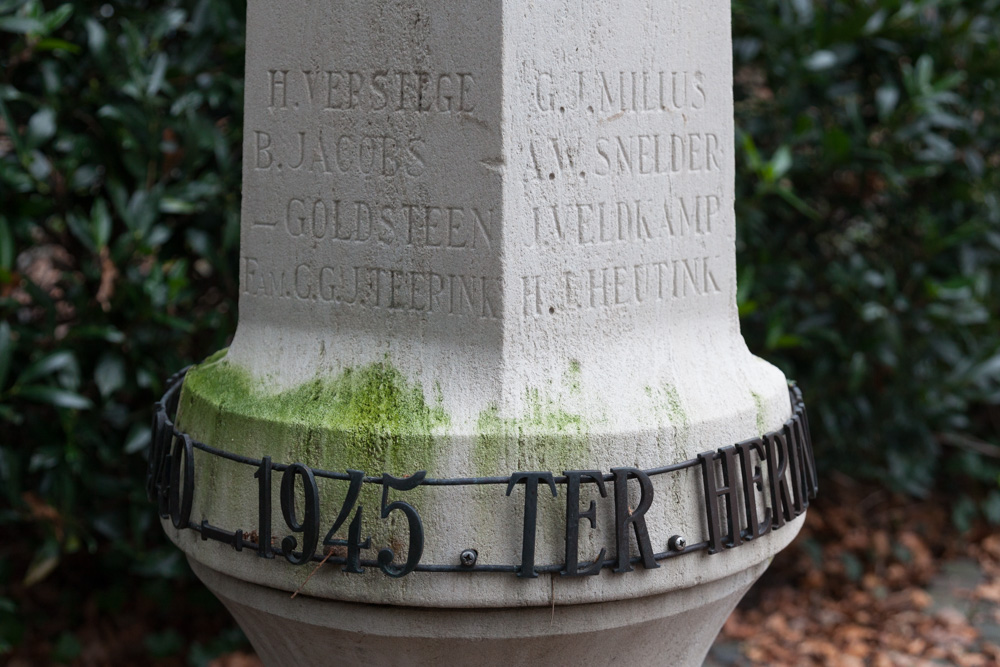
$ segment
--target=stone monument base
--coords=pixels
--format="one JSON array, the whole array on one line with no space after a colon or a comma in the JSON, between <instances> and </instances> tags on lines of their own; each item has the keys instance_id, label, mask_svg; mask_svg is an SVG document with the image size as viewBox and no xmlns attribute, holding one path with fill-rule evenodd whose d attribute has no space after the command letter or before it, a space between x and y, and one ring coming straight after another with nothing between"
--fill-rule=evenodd
<instances>
[{"instance_id":1,"label":"stone monument base","mask_svg":"<svg viewBox=\"0 0 1000 667\"><path fill-rule=\"evenodd\" d=\"M770 559L725 578L663 594L630 600L564 606L498 609L421 608L362 604L300 596L292 600L289 593L236 579L188 559L195 573L233 614L266 666L321 664L381 666L466 665L478 667L541 664L581 667L617 664L699 666L730 612L770 563Z\"/></svg>"}]
</instances>

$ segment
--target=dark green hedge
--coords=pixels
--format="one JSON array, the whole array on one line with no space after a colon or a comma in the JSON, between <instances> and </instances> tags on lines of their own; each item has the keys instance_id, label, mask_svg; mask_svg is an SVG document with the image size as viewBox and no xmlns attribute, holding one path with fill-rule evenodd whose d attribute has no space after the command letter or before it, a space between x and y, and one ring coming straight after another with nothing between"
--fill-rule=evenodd
<instances>
[{"instance_id":1,"label":"dark green hedge","mask_svg":"<svg viewBox=\"0 0 1000 667\"><path fill-rule=\"evenodd\" d=\"M936 485L957 490L956 519L966 523L981 511L1000 522L1000 181L1000 0L733 0L738 139L739 301L744 334L754 352L781 365L807 392L821 465L856 475L881 476L894 486L921 494ZM0 553L0 584L41 580L76 551L98 554L90 566L148 577L175 576L183 567L155 525L141 487L150 408L169 373L223 346L234 328L239 217L244 3L231 0L180 0L44 3L37 0L0 0L0 498L0 529L31 555L26 568L14 549ZM17 602L0 592L0 652L23 637Z\"/></svg>"},{"instance_id":2,"label":"dark green hedge","mask_svg":"<svg viewBox=\"0 0 1000 667\"><path fill-rule=\"evenodd\" d=\"M16 548L0 549L0 648L26 640L24 632L43 619L22 619L18 601L6 597L58 569L91 567L93 588L106 584L130 596L137 581L180 576L186 565L160 532L142 487L152 402L161 394L166 375L224 345L235 326L239 230L244 2L225 0L43 3L36 0L0 0L0 407L0 528L7 539L16 535ZM146 592L164 598L170 587ZM163 651L153 634L151 654ZM81 605L85 591L65 603Z\"/></svg>"},{"instance_id":3,"label":"dark green hedge","mask_svg":"<svg viewBox=\"0 0 1000 667\"><path fill-rule=\"evenodd\" d=\"M760 0L734 2L735 93L742 151L737 182L741 322L750 347L800 381L806 391L821 458L827 469L882 476L895 486L921 494L938 482L958 491L955 519L964 524L976 513L971 499L981 500L989 518L1000 524L1000 159L1000 3L996 0L850 1Z\"/></svg>"}]
</instances>

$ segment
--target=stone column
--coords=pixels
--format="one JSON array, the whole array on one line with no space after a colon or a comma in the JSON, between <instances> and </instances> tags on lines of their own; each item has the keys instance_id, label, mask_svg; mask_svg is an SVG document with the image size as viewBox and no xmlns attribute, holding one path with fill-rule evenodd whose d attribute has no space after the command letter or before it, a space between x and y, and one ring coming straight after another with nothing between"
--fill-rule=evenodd
<instances>
[{"instance_id":1,"label":"stone column","mask_svg":"<svg viewBox=\"0 0 1000 667\"><path fill-rule=\"evenodd\" d=\"M292 0L249 0L248 15L239 329L231 347L187 373L177 425L195 441L246 459L225 459L194 446L189 467L177 439L162 489L177 496L184 474L195 484L164 524L204 582L228 605L267 664L521 664L545 659L557 664L699 664L727 614L770 561L794 536L816 482L801 417L795 418L782 372L749 353L740 334L735 299L734 155L730 7L726 0L592 1ZM425 480L500 477L491 484L429 485ZM687 461L678 471L647 475L651 469Z\"/></svg>"}]
</instances>

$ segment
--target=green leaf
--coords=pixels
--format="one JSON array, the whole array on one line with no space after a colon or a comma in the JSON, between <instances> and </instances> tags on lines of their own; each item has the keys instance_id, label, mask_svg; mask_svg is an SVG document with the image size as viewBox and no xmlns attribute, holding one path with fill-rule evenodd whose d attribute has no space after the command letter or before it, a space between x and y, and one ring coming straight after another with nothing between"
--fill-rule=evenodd
<instances>
[{"instance_id":1,"label":"green leaf","mask_svg":"<svg viewBox=\"0 0 1000 667\"><path fill-rule=\"evenodd\" d=\"M759 172L762 167L762 161L758 150L752 137L749 133L741 133L742 137L742 146L747 156L749 169L753 172Z\"/></svg>"},{"instance_id":2,"label":"green leaf","mask_svg":"<svg viewBox=\"0 0 1000 667\"><path fill-rule=\"evenodd\" d=\"M160 212L167 214L189 214L194 212L198 209L195 205L188 201L172 197L165 197L160 202Z\"/></svg>"},{"instance_id":3,"label":"green leaf","mask_svg":"<svg viewBox=\"0 0 1000 667\"><path fill-rule=\"evenodd\" d=\"M17 395L29 400L47 404L61 408L84 410L92 408L93 404L89 399L74 392L50 386L33 385L19 388Z\"/></svg>"},{"instance_id":4,"label":"green leaf","mask_svg":"<svg viewBox=\"0 0 1000 667\"><path fill-rule=\"evenodd\" d=\"M949 90L958 86L963 83L967 78L966 72L962 71L956 71L948 74L941 78L933 87L934 90L939 92Z\"/></svg>"},{"instance_id":5,"label":"green leaf","mask_svg":"<svg viewBox=\"0 0 1000 667\"><path fill-rule=\"evenodd\" d=\"M59 636L53 647L51 657L57 662L65 664L70 663L76 659L82 654L83 648L78 638L73 634L69 632L65 632Z\"/></svg>"},{"instance_id":6,"label":"green leaf","mask_svg":"<svg viewBox=\"0 0 1000 667\"><path fill-rule=\"evenodd\" d=\"M123 450L126 454L134 454L146 450L150 441L151 429L148 425L142 424L134 424L126 439Z\"/></svg>"},{"instance_id":7,"label":"green leaf","mask_svg":"<svg viewBox=\"0 0 1000 667\"><path fill-rule=\"evenodd\" d=\"M864 567L860 560L852 552L846 551L841 554L841 561L844 567L845 573L850 580L858 583L864 574Z\"/></svg>"},{"instance_id":8,"label":"green leaf","mask_svg":"<svg viewBox=\"0 0 1000 667\"><path fill-rule=\"evenodd\" d=\"M983 503L983 512L988 521L994 525L1000 525L1000 491L992 490Z\"/></svg>"},{"instance_id":9,"label":"green leaf","mask_svg":"<svg viewBox=\"0 0 1000 667\"><path fill-rule=\"evenodd\" d=\"M23 138L20 133L15 129L19 126L15 122L6 104L4 96L0 96L0 118L2 118L7 128L7 134L13 144L19 160L23 164L27 159L26 151Z\"/></svg>"},{"instance_id":10,"label":"green leaf","mask_svg":"<svg viewBox=\"0 0 1000 667\"><path fill-rule=\"evenodd\" d=\"M975 520L978 513L975 501L966 494L962 494L952 507L952 522L959 531L964 533L970 530Z\"/></svg>"},{"instance_id":11,"label":"green leaf","mask_svg":"<svg viewBox=\"0 0 1000 667\"><path fill-rule=\"evenodd\" d=\"M75 55L81 51L81 46L61 39L51 38L45 38L38 41L35 46L35 51L64 51Z\"/></svg>"},{"instance_id":12,"label":"green leaf","mask_svg":"<svg viewBox=\"0 0 1000 667\"><path fill-rule=\"evenodd\" d=\"M878 33L883 27L888 16L888 11L883 8L875 12L869 17L862 30L863 34L868 35L872 35Z\"/></svg>"},{"instance_id":13,"label":"green leaf","mask_svg":"<svg viewBox=\"0 0 1000 667\"><path fill-rule=\"evenodd\" d=\"M73 353L67 350L60 350L45 356L31 364L20 375L15 384L24 385L63 369L76 363Z\"/></svg>"},{"instance_id":14,"label":"green leaf","mask_svg":"<svg viewBox=\"0 0 1000 667\"><path fill-rule=\"evenodd\" d=\"M16 425L23 423L23 415L14 410L12 406L0 403L0 419L10 422ZM3 449L0 447L0 473L3 473Z\"/></svg>"},{"instance_id":15,"label":"green leaf","mask_svg":"<svg viewBox=\"0 0 1000 667\"><path fill-rule=\"evenodd\" d=\"M774 153L766 171L768 180L772 182L779 180L790 170L793 162L791 150L787 145L783 145Z\"/></svg>"},{"instance_id":16,"label":"green leaf","mask_svg":"<svg viewBox=\"0 0 1000 667\"><path fill-rule=\"evenodd\" d=\"M50 107L44 107L33 114L29 120L26 138L30 146L36 147L47 141L55 135L56 131L56 115L54 110Z\"/></svg>"},{"instance_id":17,"label":"green leaf","mask_svg":"<svg viewBox=\"0 0 1000 667\"><path fill-rule=\"evenodd\" d=\"M9 101L14 100L19 100L23 98L23 96L19 90L10 84L0 84L0 100L5 100Z\"/></svg>"},{"instance_id":18,"label":"green leaf","mask_svg":"<svg viewBox=\"0 0 1000 667\"><path fill-rule=\"evenodd\" d=\"M112 228L112 221L108 205L106 200L102 198L96 198L91 211L91 228L92 234L95 244L98 249L103 249L108 243L110 239Z\"/></svg>"},{"instance_id":19,"label":"green leaf","mask_svg":"<svg viewBox=\"0 0 1000 667\"><path fill-rule=\"evenodd\" d=\"M170 9L160 13L153 27L152 33L153 39L159 39L167 35L182 26L187 16L187 12L182 9Z\"/></svg>"},{"instance_id":20,"label":"green leaf","mask_svg":"<svg viewBox=\"0 0 1000 667\"><path fill-rule=\"evenodd\" d=\"M974 381L979 382L990 380L1000 382L1000 352L977 366L973 372L972 377Z\"/></svg>"},{"instance_id":21,"label":"green leaf","mask_svg":"<svg viewBox=\"0 0 1000 667\"><path fill-rule=\"evenodd\" d=\"M42 33L45 29L45 25L39 19L24 17L13 16L11 17L0 17L0 31L22 34L37 34Z\"/></svg>"},{"instance_id":22,"label":"green leaf","mask_svg":"<svg viewBox=\"0 0 1000 667\"><path fill-rule=\"evenodd\" d=\"M148 634L145 638L144 643L151 656L158 659L163 659L180 653L184 646L184 640L176 631L169 629L159 633Z\"/></svg>"},{"instance_id":23,"label":"green leaf","mask_svg":"<svg viewBox=\"0 0 1000 667\"><path fill-rule=\"evenodd\" d=\"M14 347L14 342L12 336L11 327L7 321L0 321L0 392L5 386Z\"/></svg>"},{"instance_id":24,"label":"green leaf","mask_svg":"<svg viewBox=\"0 0 1000 667\"><path fill-rule=\"evenodd\" d=\"M146 236L157 217L159 209L159 190L135 190L129 198L126 210L122 212L122 216L128 226L142 237Z\"/></svg>"},{"instance_id":25,"label":"green leaf","mask_svg":"<svg viewBox=\"0 0 1000 667\"><path fill-rule=\"evenodd\" d=\"M875 95L876 105L880 119L884 122L895 110L899 100L900 94L899 88L892 84L887 83L881 86L876 90Z\"/></svg>"},{"instance_id":26,"label":"green leaf","mask_svg":"<svg viewBox=\"0 0 1000 667\"><path fill-rule=\"evenodd\" d=\"M833 68L837 63L837 56L833 51L827 50L818 50L807 57L804 63L805 67L812 71L823 71Z\"/></svg>"},{"instance_id":27,"label":"green leaf","mask_svg":"<svg viewBox=\"0 0 1000 667\"><path fill-rule=\"evenodd\" d=\"M843 160L848 157L851 150L851 140L849 135L840 128L836 127L828 130L824 137L823 142L824 149L836 160Z\"/></svg>"},{"instance_id":28,"label":"green leaf","mask_svg":"<svg viewBox=\"0 0 1000 667\"><path fill-rule=\"evenodd\" d=\"M146 90L146 94L151 97L156 95L159 91L163 83L168 63L167 55L161 52L155 57L153 69L148 82Z\"/></svg>"},{"instance_id":29,"label":"green leaf","mask_svg":"<svg viewBox=\"0 0 1000 667\"><path fill-rule=\"evenodd\" d=\"M121 331L110 325L103 325L94 324L76 327L71 330L71 336L75 339L99 339L114 344L119 344L125 341L125 336Z\"/></svg>"},{"instance_id":30,"label":"green leaf","mask_svg":"<svg viewBox=\"0 0 1000 667\"><path fill-rule=\"evenodd\" d=\"M66 217L66 224L72 234L92 253L96 253L98 250L93 241L91 229L89 222L84 220L75 211L70 211Z\"/></svg>"},{"instance_id":31,"label":"green leaf","mask_svg":"<svg viewBox=\"0 0 1000 667\"><path fill-rule=\"evenodd\" d=\"M126 379L125 363L121 356L111 353L105 353L97 363L94 374L94 379L102 398L106 398L125 385Z\"/></svg>"},{"instance_id":32,"label":"green leaf","mask_svg":"<svg viewBox=\"0 0 1000 667\"><path fill-rule=\"evenodd\" d=\"M77 167L72 173L70 177L70 187L75 190L90 191L98 184L101 174L99 168L94 165L84 164Z\"/></svg>"},{"instance_id":33,"label":"green leaf","mask_svg":"<svg viewBox=\"0 0 1000 667\"><path fill-rule=\"evenodd\" d=\"M917 60L915 70L915 81L920 91L925 93L931 91L934 65L933 58L927 54L923 54Z\"/></svg>"},{"instance_id":34,"label":"green leaf","mask_svg":"<svg viewBox=\"0 0 1000 667\"><path fill-rule=\"evenodd\" d=\"M0 271L4 271L8 272L13 270L16 251L12 231L9 223L6 217L0 215Z\"/></svg>"},{"instance_id":35,"label":"green leaf","mask_svg":"<svg viewBox=\"0 0 1000 667\"><path fill-rule=\"evenodd\" d=\"M52 169L51 163L44 153L38 150L32 150L28 162L28 171L37 181L45 181L51 173Z\"/></svg>"},{"instance_id":36,"label":"green leaf","mask_svg":"<svg viewBox=\"0 0 1000 667\"><path fill-rule=\"evenodd\" d=\"M801 346L803 342L802 338L798 336L787 334L785 334L778 337L773 343L773 349L793 348Z\"/></svg>"},{"instance_id":37,"label":"green leaf","mask_svg":"<svg viewBox=\"0 0 1000 667\"><path fill-rule=\"evenodd\" d=\"M47 577L58 566L60 559L60 550L58 542L51 538L45 540L34 556L28 568L24 578L23 583L27 588L38 583Z\"/></svg>"},{"instance_id":38,"label":"green leaf","mask_svg":"<svg viewBox=\"0 0 1000 667\"><path fill-rule=\"evenodd\" d=\"M99 55L103 54L107 43L107 31L99 22L92 18L88 18L85 23L88 41L88 47L94 54Z\"/></svg>"},{"instance_id":39,"label":"green leaf","mask_svg":"<svg viewBox=\"0 0 1000 667\"><path fill-rule=\"evenodd\" d=\"M29 1L30 0L0 0L0 14L4 14L13 13Z\"/></svg>"},{"instance_id":40,"label":"green leaf","mask_svg":"<svg viewBox=\"0 0 1000 667\"><path fill-rule=\"evenodd\" d=\"M43 16L42 20L44 24L46 33L50 33L65 24L71 16L74 9L73 5L69 3L65 3L53 11Z\"/></svg>"},{"instance_id":41,"label":"green leaf","mask_svg":"<svg viewBox=\"0 0 1000 667\"><path fill-rule=\"evenodd\" d=\"M790 189L786 187L778 186L775 191L780 197L792 206L798 211L812 220L820 220L821 216L819 212L812 207Z\"/></svg>"}]
</instances>

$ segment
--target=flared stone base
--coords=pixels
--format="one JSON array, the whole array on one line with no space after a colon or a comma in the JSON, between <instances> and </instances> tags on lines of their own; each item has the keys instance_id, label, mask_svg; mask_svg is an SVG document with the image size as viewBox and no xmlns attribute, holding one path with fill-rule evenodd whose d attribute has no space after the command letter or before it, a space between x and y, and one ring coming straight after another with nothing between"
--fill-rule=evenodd
<instances>
[{"instance_id":1,"label":"flared stone base","mask_svg":"<svg viewBox=\"0 0 1000 667\"><path fill-rule=\"evenodd\" d=\"M577 667L616 665L655 666L699 666L730 612L769 564L768 560L728 577L705 584L633 600L551 607L484 609L423 608L360 604L298 596L291 600L290 593L245 582L188 559L195 573L229 609L267 667L310 665L415 666L570 665Z\"/></svg>"}]
</instances>

